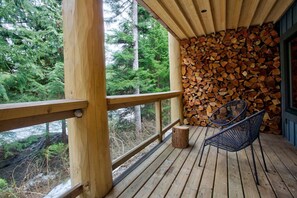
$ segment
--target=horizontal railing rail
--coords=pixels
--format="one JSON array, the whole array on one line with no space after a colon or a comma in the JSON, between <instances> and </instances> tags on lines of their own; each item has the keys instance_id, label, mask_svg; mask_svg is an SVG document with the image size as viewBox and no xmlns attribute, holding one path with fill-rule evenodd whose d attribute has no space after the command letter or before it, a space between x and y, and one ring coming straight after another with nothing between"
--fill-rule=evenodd
<instances>
[{"instance_id":1,"label":"horizontal railing rail","mask_svg":"<svg viewBox=\"0 0 297 198\"><path fill-rule=\"evenodd\" d=\"M70 189L65 192L61 195L60 194L59 198L75 198L83 193L84 189L82 184L78 184L74 186Z\"/></svg>"},{"instance_id":2,"label":"horizontal railing rail","mask_svg":"<svg viewBox=\"0 0 297 198\"><path fill-rule=\"evenodd\" d=\"M181 96L182 93L179 91L169 91L171 92L152 93L148 94L128 95L127 95L107 96L107 104L108 110L115 110L120 108L124 108L132 106L140 105L154 102L168 99L176 97Z\"/></svg>"},{"instance_id":3,"label":"horizontal railing rail","mask_svg":"<svg viewBox=\"0 0 297 198\"><path fill-rule=\"evenodd\" d=\"M179 118L168 125L162 129L162 110L161 101L164 100L182 96L180 91L169 91L171 92L153 93L147 94L129 95L111 96L107 96L107 104L108 110L114 110L139 105L150 103L155 103L156 123L156 129L157 133L151 137L141 143L123 155L119 157L112 162L112 169L114 170L127 161L132 157L138 153L157 139L161 142L163 141L163 135L174 126L182 121Z\"/></svg>"},{"instance_id":4,"label":"horizontal railing rail","mask_svg":"<svg viewBox=\"0 0 297 198\"><path fill-rule=\"evenodd\" d=\"M88 106L88 102L83 100L78 100L65 99L61 100L55 100L36 102L17 103L9 104L0 104L0 132L1 132L13 129L25 127L48 122L65 119L73 117L77 117L81 116L82 112L81 110L86 108Z\"/></svg>"}]
</instances>

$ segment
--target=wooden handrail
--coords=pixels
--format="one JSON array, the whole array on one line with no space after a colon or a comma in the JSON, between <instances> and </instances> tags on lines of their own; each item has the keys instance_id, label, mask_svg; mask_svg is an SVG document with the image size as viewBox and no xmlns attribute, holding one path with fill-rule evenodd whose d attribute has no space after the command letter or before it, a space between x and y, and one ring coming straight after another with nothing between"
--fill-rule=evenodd
<instances>
[{"instance_id":1,"label":"wooden handrail","mask_svg":"<svg viewBox=\"0 0 297 198\"><path fill-rule=\"evenodd\" d=\"M158 139L159 135L160 134L155 134L155 135L146 140L139 145L134 148L133 149L129 151L125 154L116 159L112 162L112 168L113 170L120 166L121 165L132 157L143 149L147 146L153 142Z\"/></svg>"},{"instance_id":2,"label":"wooden handrail","mask_svg":"<svg viewBox=\"0 0 297 198\"><path fill-rule=\"evenodd\" d=\"M0 104L0 132L13 129L49 122L68 118L75 117L74 110L80 110L85 108L88 106L88 102L83 100L76 100L65 99L61 100L57 100L34 102L21 103L7 104Z\"/></svg>"},{"instance_id":3,"label":"wooden handrail","mask_svg":"<svg viewBox=\"0 0 297 198\"><path fill-rule=\"evenodd\" d=\"M107 96L107 104L108 110L115 110L120 108L124 108L128 107L133 106L150 103L162 100L164 100L180 96L182 92L178 91L169 91L171 92L152 93L148 94L128 95L127 95Z\"/></svg>"},{"instance_id":4,"label":"wooden handrail","mask_svg":"<svg viewBox=\"0 0 297 198\"><path fill-rule=\"evenodd\" d=\"M82 184L78 184L74 186L70 189L58 197L61 198L75 198L81 194L82 194L84 189L83 190L83 186Z\"/></svg>"}]
</instances>

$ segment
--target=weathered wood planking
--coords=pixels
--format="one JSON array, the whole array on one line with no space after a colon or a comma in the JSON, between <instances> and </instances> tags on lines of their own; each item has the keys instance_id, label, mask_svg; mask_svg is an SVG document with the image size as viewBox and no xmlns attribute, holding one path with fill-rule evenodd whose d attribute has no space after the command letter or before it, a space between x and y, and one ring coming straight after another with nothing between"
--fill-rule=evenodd
<instances>
[{"instance_id":1,"label":"weathered wood planking","mask_svg":"<svg viewBox=\"0 0 297 198\"><path fill-rule=\"evenodd\" d=\"M204 139L212 134L212 128L203 128L191 127L191 135L190 144L196 144L186 149L173 149L170 143L166 142L162 147L162 151L156 150L156 156L152 155L145 161L118 184L114 188L108 197L134 197L198 197L277 197L291 197L295 195L296 181L294 174L293 157L295 160L297 150L285 142L280 136L261 134L265 157L269 172L264 172L262 158L257 141L255 142L256 162L260 185L256 185L254 177L254 173L251 155L251 150L249 147L236 153L232 153L220 150L218 153L216 148L207 146L202 159L202 167L197 166L200 155L201 146ZM284 148L284 152L276 152ZM196 130L196 134L192 134Z\"/></svg>"}]
</instances>

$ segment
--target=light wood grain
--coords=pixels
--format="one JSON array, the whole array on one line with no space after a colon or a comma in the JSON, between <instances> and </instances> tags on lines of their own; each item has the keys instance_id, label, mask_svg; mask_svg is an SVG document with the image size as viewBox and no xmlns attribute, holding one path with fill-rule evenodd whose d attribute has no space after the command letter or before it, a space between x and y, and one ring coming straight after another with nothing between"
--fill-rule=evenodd
<instances>
[{"instance_id":1,"label":"light wood grain","mask_svg":"<svg viewBox=\"0 0 297 198\"><path fill-rule=\"evenodd\" d=\"M5 104L0 104L0 121L13 119L22 118L33 116L42 115L60 112L86 108L88 106L88 102L84 100L66 99L62 100L52 100L48 101L32 102L19 103Z\"/></svg>"},{"instance_id":2,"label":"light wood grain","mask_svg":"<svg viewBox=\"0 0 297 198\"><path fill-rule=\"evenodd\" d=\"M181 7L179 5L176 0L159 0L159 1L165 8L170 15L175 21L182 30L184 30L184 31L188 38L195 37L196 35L193 28L190 24L189 22L182 11Z\"/></svg>"},{"instance_id":3,"label":"light wood grain","mask_svg":"<svg viewBox=\"0 0 297 198\"><path fill-rule=\"evenodd\" d=\"M277 1L278 0L261 0L255 13L253 19L251 23L251 25L262 25L264 22L266 18Z\"/></svg>"},{"instance_id":4,"label":"light wood grain","mask_svg":"<svg viewBox=\"0 0 297 198\"><path fill-rule=\"evenodd\" d=\"M196 36L205 35L205 31L201 20L195 6L193 2L193 0L184 0L180 1L176 1L179 3L180 7L180 8L185 15L185 16L191 25L194 31Z\"/></svg>"},{"instance_id":5,"label":"light wood grain","mask_svg":"<svg viewBox=\"0 0 297 198\"><path fill-rule=\"evenodd\" d=\"M178 38L183 39L187 38L187 36L183 31L176 23L172 17L170 15L164 8L157 0L143 0L143 1L158 17L159 18L173 31L178 37Z\"/></svg>"},{"instance_id":6,"label":"light wood grain","mask_svg":"<svg viewBox=\"0 0 297 198\"><path fill-rule=\"evenodd\" d=\"M172 98L177 97L181 95L181 92L179 91L171 91L169 92L153 93L149 94L129 95L106 96L106 101L108 108L108 110L113 110L117 109L122 108L144 104L150 103L158 101Z\"/></svg>"},{"instance_id":7,"label":"light wood grain","mask_svg":"<svg viewBox=\"0 0 297 198\"><path fill-rule=\"evenodd\" d=\"M59 112L48 114L35 116L31 116L22 118L12 119L8 120L0 121L0 132L4 132L10 130L19 128L31 126L44 123L70 118L74 117L74 111L62 111L64 112Z\"/></svg>"},{"instance_id":8,"label":"light wood grain","mask_svg":"<svg viewBox=\"0 0 297 198\"><path fill-rule=\"evenodd\" d=\"M206 34L212 33L215 32L214 22L212 14L212 10L210 4L210 0L194 0L194 3L196 7L196 9L199 14L201 20L203 24ZM206 12L203 12L203 10L206 10Z\"/></svg>"},{"instance_id":9,"label":"light wood grain","mask_svg":"<svg viewBox=\"0 0 297 198\"><path fill-rule=\"evenodd\" d=\"M276 23L294 1L295 0L139 0L160 22L176 37L181 40L199 36L229 29L236 29L239 27L248 27L252 25L261 25L265 22L272 22ZM201 12L202 10L206 10L206 12Z\"/></svg>"},{"instance_id":10,"label":"light wood grain","mask_svg":"<svg viewBox=\"0 0 297 198\"><path fill-rule=\"evenodd\" d=\"M280 18L294 1L295 0L277 0L277 1L273 7L269 14L265 20L265 22L274 22L274 23L278 21Z\"/></svg>"},{"instance_id":11,"label":"light wood grain","mask_svg":"<svg viewBox=\"0 0 297 198\"><path fill-rule=\"evenodd\" d=\"M227 4L226 0L211 0L211 4L213 12L212 11L214 21L215 29L215 31L219 31L226 30L226 4Z\"/></svg>"},{"instance_id":12,"label":"light wood grain","mask_svg":"<svg viewBox=\"0 0 297 198\"><path fill-rule=\"evenodd\" d=\"M179 41L169 33L168 34L169 55L170 83L170 90L172 91L176 90L181 92L182 90L181 67L180 52L180 48ZM179 96L171 99L171 122L172 122L177 119L180 119L180 123L184 122L183 121L183 108L182 97L181 95Z\"/></svg>"},{"instance_id":13,"label":"light wood grain","mask_svg":"<svg viewBox=\"0 0 297 198\"><path fill-rule=\"evenodd\" d=\"M249 27L251 23L251 22L259 4L260 0L244 0L242 6L240 16L239 22L238 26L241 27Z\"/></svg>"},{"instance_id":14,"label":"light wood grain","mask_svg":"<svg viewBox=\"0 0 297 198\"><path fill-rule=\"evenodd\" d=\"M243 0L228 0L227 3L227 22L227 29L236 29L238 28L238 24L240 16L241 9L243 2Z\"/></svg>"},{"instance_id":15,"label":"light wood grain","mask_svg":"<svg viewBox=\"0 0 297 198\"><path fill-rule=\"evenodd\" d=\"M84 115L81 119L73 119L68 121L69 137L70 169L72 184L82 183L83 184L88 184L83 194L84 197L102 197L108 193L112 187L112 170L109 146L109 139L107 113L105 72L104 37L103 0L90 0L87 2L79 0L73 0L71 1L63 1L63 16L64 50L65 94L67 99L80 99L89 101L88 108L85 110Z\"/></svg>"},{"instance_id":16,"label":"light wood grain","mask_svg":"<svg viewBox=\"0 0 297 198\"><path fill-rule=\"evenodd\" d=\"M162 129L162 108L161 101L157 101L156 103L155 101L155 115L156 127L156 131L159 136L159 142L162 142L163 138Z\"/></svg>"}]
</instances>

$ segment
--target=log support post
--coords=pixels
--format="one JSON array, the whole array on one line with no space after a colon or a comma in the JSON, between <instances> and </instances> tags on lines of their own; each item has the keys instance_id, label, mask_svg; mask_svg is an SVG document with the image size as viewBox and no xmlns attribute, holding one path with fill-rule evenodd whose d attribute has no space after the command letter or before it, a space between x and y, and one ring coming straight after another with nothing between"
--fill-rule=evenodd
<instances>
[{"instance_id":1,"label":"log support post","mask_svg":"<svg viewBox=\"0 0 297 198\"><path fill-rule=\"evenodd\" d=\"M112 187L112 170L109 146L109 139L107 113L105 71L104 38L104 29L102 0L88 0L87 2L82 0L63 0L64 53L65 73L65 95L66 99L82 99L88 101L88 107L83 113L83 118L70 119L68 123L69 129L70 170L72 186L80 183L84 185L84 192L81 197L102 197L108 193Z\"/></svg>"},{"instance_id":2,"label":"log support post","mask_svg":"<svg viewBox=\"0 0 297 198\"><path fill-rule=\"evenodd\" d=\"M160 100L156 102L155 103L155 114L156 118L155 116L156 124L156 131L158 132L159 136L159 142L162 142L163 141L162 126L162 111L161 100Z\"/></svg>"},{"instance_id":3,"label":"log support post","mask_svg":"<svg viewBox=\"0 0 297 198\"><path fill-rule=\"evenodd\" d=\"M180 50L180 44L178 40L173 36L169 33L168 32L169 46L169 54L170 74L170 88L171 90L182 91L182 77L181 71ZM171 99L171 122L172 122L177 119L181 119L180 120L181 125L183 122L183 113L182 96L179 96L179 97Z\"/></svg>"}]
</instances>

